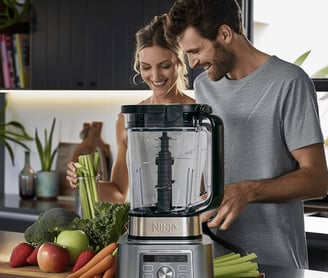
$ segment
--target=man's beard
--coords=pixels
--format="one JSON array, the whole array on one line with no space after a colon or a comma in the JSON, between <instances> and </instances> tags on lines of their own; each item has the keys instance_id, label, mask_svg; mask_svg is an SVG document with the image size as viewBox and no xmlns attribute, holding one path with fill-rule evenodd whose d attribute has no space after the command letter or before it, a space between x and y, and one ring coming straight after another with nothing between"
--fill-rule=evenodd
<instances>
[{"instance_id":1,"label":"man's beard","mask_svg":"<svg viewBox=\"0 0 328 278\"><path fill-rule=\"evenodd\" d=\"M233 64L234 58L233 54L225 49L223 46L216 41L213 44L213 45L215 49L215 53L213 61L214 61L209 69L208 73L208 77L213 81L217 81L223 78L231 69Z\"/></svg>"}]
</instances>

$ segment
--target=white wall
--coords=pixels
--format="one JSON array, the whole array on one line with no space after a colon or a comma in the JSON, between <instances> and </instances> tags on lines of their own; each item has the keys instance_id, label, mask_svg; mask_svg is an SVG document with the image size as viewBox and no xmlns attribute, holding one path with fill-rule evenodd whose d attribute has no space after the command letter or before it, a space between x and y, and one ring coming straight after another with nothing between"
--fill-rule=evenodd
<instances>
[{"instance_id":1,"label":"white wall","mask_svg":"<svg viewBox=\"0 0 328 278\"><path fill-rule=\"evenodd\" d=\"M23 91L20 93L10 93L6 96L8 103L6 114L6 121L15 120L19 121L24 124L29 134L34 137L35 128L37 127L42 139L44 127L50 130L53 117L56 117L57 122L54 133L53 143L56 145L60 142L80 143L79 134L82 128L84 122L103 121L102 136L103 140L110 145L111 154L115 156L116 150L115 127L116 118L120 110L122 104L135 104L146 98L150 93L150 91L119 91L63 92L55 91L50 93L38 92L27 92ZM5 155L5 193L9 193L18 194L18 175L24 164L24 149L20 146L16 144L12 144L15 156L15 164L13 167L7 151ZM40 170L40 164L34 141L26 142L31 149L31 166L36 171Z\"/></svg>"}]
</instances>

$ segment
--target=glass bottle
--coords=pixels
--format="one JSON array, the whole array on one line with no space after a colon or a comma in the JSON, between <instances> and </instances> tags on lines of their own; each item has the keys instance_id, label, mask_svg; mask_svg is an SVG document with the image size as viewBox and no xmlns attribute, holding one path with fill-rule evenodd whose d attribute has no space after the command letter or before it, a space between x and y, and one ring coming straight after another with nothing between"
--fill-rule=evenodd
<instances>
[{"instance_id":1,"label":"glass bottle","mask_svg":"<svg viewBox=\"0 0 328 278\"><path fill-rule=\"evenodd\" d=\"M25 151L25 163L23 169L20 171L19 176L19 194L21 198L34 198L35 194L35 171L31 168L30 161L30 153L29 151Z\"/></svg>"}]
</instances>

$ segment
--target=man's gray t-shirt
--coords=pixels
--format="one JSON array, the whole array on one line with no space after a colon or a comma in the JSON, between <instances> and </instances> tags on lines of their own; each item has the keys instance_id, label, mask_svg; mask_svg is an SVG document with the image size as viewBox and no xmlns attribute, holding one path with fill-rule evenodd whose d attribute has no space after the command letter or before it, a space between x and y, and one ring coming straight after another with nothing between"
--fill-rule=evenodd
<instances>
[{"instance_id":1,"label":"man's gray t-shirt","mask_svg":"<svg viewBox=\"0 0 328 278\"><path fill-rule=\"evenodd\" d=\"M247 76L239 80L231 80L224 78L218 81L209 81L206 71L196 78L194 85L196 102L209 104L213 108L213 113L217 115L223 120L224 128L224 165L225 185L245 180L253 180L273 178L283 175L298 168L297 162L293 158L290 152L308 145L324 142L320 125L316 94L312 81L301 68L281 60L275 56L271 56L263 65ZM282 265L304 268L308 267L306 241L304 228L303 201L293 201L286 203L266 203L248 204L245 210L226 231L217 231L218 236L251 252L255 252L258 256L258 263Z\"/></svg>"}]
</instances>

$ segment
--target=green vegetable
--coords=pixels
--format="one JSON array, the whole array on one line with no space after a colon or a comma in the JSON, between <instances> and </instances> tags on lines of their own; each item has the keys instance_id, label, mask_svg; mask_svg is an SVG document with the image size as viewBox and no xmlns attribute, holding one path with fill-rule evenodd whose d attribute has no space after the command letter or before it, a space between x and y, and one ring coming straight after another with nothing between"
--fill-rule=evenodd
<instances>
[{"instance_id":1,"label":"green vegetable","mask_svg":"<svg viewBox=\"0 0 328 278\"><path fill-rule=\"evenodd\" d=\"M255 253L252 253L242 257L240 254L232 252L222 256L213 259L214 275L215 278L242 277L258 277L260 274L258 270L258 264L252 260L256 259L257 257Z\"/></svg>"},{"instance_id":2,"label":"green vegetable","mask_svg":"<svg viewBox=\"0 0 328 278\"><path fill-rule=\"evenodd\" d=\"M94 208L95 214L94 218L90 219L74 219L74 225L75 229L79 229L84 231L88 236L90 240L90 244L95 252L103 248L107 245L118 240L119 236L126 232L126 224L128 220L128 215L130 208L130 203L117 204L106 202L96 202Z\"/></svg>"},{"instance_id":3,"label":"green vegetable","mask_svg":"<svg viewBox=\"0 0 328 278\"><path fill-rule=\"evenodd\" d=\"M52 233L48 232L48 231L42 223L38 221L37 221L28 227L27 227L24 233L24 237L27 242L34 246L37 246L42 244L45 242L52 242L54 241L54 237Z\"/></svg>"},{"instance_id":4,"label":"green vegetable","mask_svg":"<svg viewBox=\"0 0 328 278\"><path fill-rule=\"evenodd\" d=\"M238 253L230 252L232 253L228 253L224 255L214 258L213 264L214 262L214 264L221 263L228 261L232 261L233 260L241 257L242 256Z\"/></svg>"},{"instance_id":5,"label":"green vegetable","mask_svg":"<svg viewBox=\"0 0 328 278\"><path fill-rule=\"evenodd\" d=\"M68 230L73 229L73 220L80 217L73 211L62 208L52 208L40 214L37 220L24 231L24 237L26 241L34 246L40 245L45 242L53 242L59 233L64 230Z\"/></svg>"},{"instance_id":6,"label":"green vegetable","mask_svg":"<svg viewBox=\"0 0 328 278\"><path fill-rule=\"evenodd\" d=\"M81 155L78 158L78 162L75 163L76 171L79 178L78 189L79 187L79 196L81 205L82 213L82 217L85 219L92 219L95 215L94 207L96 202L98 202L98 193L97 188L96 177L98 170L99 161L100 157L98 152L94 152L93 158L91 154Z\"/></svg>"}]
</instances>

